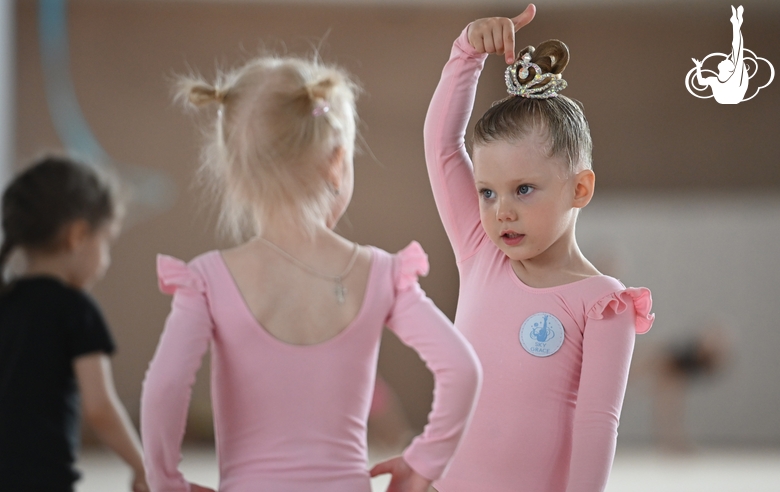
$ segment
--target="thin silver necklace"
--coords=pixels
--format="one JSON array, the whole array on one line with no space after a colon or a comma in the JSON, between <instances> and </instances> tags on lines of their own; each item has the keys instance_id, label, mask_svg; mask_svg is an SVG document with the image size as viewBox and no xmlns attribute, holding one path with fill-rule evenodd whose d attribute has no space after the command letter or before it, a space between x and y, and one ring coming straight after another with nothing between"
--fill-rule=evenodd
<instances>
[{"instance_id":1,"label":"thin silver necklace","mask_svg":"<svg viewBox=\"0 0 780 492\"><path fill-rule=\"evenodd\" d=\"M343 279L349 274L355 263L359 252L357 243L353 243L353 251L347 266L341 274L336 276L321 273L305 263L290 254L272 242L260 236L257 236L261 241L293 263L308 272L321 278L335 282L335 293L338 304L344 304L346 295L348 290L343 284Z\"/></svg>"}]
</instances>

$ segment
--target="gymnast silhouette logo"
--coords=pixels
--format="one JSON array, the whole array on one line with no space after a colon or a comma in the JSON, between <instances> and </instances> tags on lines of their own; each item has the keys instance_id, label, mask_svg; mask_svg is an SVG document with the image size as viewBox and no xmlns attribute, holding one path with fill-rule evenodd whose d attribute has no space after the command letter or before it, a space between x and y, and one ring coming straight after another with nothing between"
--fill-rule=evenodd
<instances>
[{"instance_id":1,"label":"gymnast silhouette logo","mask_svg":"<svg viewBox=\"0 0 780 492\"><path fill-rule=\"evenodd\" d=\"M710 54L701 61L693 58L695 67L688 72L685 79L686 89L696 97L705 99L713 96L719 104L737 104L751 99L757 95L760 90L768 86L774 78L774 68L770 62L744 47L744 42L741 31L744 9L742 5L736 9L732 6L732 15L730 19L733 30L731 54L715 53ZM763 85L757 88L750 97L745 97L750 81L759 71L759 61L764 62L769 68L769 80ZM723 58L717 65L718 73L707 69L702 69L703 64L710 58ZM695 92L706 92L708 87L712 89L712 94L704 96L700 95ZM702 74L712 74L706 77Z\"/></svg>"},{"instance_id":2,"label":"gymnast silhouette logo","mask_svg":"<svg viewBox=\"0 0 780 492\"><path fill-rule=\"evenodd\" d=\"M521 344L526 351L532 355L540 357L546 357L553 354L559 350L563 343L565 337L565 333L562 324L554 315L542 312L534 314L525 320L520 330L520 340Z\"/></svg>"},{"instance_id":3,"label":"gymnast silhouette logo","mask_svg":"<svg viewBox=\"0 0 780 492\"><path fill-rule=\"evenodd\" d=\"M535 340L539 342L546 342L555 337L555 333L550 326L549 328L548 323L549 316L544 314L543 319L543 323L535 322L533 323L533 327L531 331L531 337Z\"/></svg>"}]
</instances>

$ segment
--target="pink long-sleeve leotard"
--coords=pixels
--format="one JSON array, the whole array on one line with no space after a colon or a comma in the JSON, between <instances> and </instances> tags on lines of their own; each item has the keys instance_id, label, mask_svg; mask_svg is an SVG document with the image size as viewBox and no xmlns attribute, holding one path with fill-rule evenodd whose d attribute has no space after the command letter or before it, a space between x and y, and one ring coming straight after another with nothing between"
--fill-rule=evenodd
<instances>
[{"instance_id":1,"label":"pink long-sleeve leotard","mask_svg":"<svg viewBox=\"0 0 780 492\"><path fill-rule=\"evenodd\" d=\"M212 395L221 492L275 491L370 492L365 436L382 327L387 325L400 339L418 352L435 376L435 396L428 424L403 455L412 468L429 479L439 479L453 455L474 404L482 374L472 348L419 288L416 275L427 271L427 259L419 244L413 243L395 256L372 247L372 261L363 304L354 321L335 337L316 345L302 346L282 342L263 329L251 313L218 251L206 253L188 264L164 255L157 258L161 291L174 294L172 309L145 380L142 397L141 424L148 480L153 492L189 491L189 485L178 469L191 387L204 352L210 347Z\"/></svg>"},{"instance_id":2,"label":"pink long-sleeve leotard","mask_svg":"<svg viewBox=\"0 0 780 492\"><path fill-rule=\"evenodd\" d=\"M493 492L591 492L604 490L614 454L618 423L636 333L646 332L652 324L650 292L646 289L628 289L612 277L598 276L551 288L532 288L522 283L514 273L509 260L486 235L480 223L478 197L474 183L472 163L465 149L464 136L473 105L477 82L487 55L474 52L464 31L455 42L429 109L425 125L425 152L436 204L456 256L460 277L460 289L455 325L474 346L483 366L484 381L474 416L446 477L433 484L441 492L470 492L486 490ZM525 323L538 325L527 350L521 342L521 329ZM555 333L552 316L559 321L565 333ZM563 339L563 343L557 351L547 350Z\"/></svg>"}]
</instances>

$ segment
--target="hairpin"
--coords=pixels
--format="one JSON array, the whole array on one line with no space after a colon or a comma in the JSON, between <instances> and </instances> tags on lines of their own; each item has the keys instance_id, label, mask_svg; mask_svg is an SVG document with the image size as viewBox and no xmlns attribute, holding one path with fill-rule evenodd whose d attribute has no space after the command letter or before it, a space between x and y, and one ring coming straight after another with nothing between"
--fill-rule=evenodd
<instances>
[{"instance_id":1,"label":"hairpin","mask_svg":"<svg viewBox=\"0 0 780 492\"><path fill-rule=\"evenodd\" d=\"M559 92L567 87L567 82L561 78L561 74L544 73L538 65L531 62L531 53L525 53L520 59L506 69L505 78L508 93L514 96L519 96L529 98L549 99L547 98L557 97ZM528 77L530 68L534 69L536 75L529 81L524 84L519 81ZM547 78L550 78L549 82L539 87L535 87Z\"/></svg>"},{"instance_id":2,"label":"hairpin","mask_svg":"<svg viewBox=\"0 0 780 492\"><path fill-rule=\"evenodd\" d=\"M325 101L322 100L317 102L313 110L312 111L312 115L315 117L321 116L324 114L329 112L330 108L329 104Z\"/></svg>"}]
</instances>

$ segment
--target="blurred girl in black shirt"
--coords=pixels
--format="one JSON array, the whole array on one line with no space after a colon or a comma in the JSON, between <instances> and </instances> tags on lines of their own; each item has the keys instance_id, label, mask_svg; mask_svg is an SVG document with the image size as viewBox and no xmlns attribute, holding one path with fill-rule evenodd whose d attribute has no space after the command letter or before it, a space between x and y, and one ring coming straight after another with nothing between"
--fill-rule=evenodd
<instances>
[{"instance_id":1,"label":"blurred girl in black shirt","mask_svg":"<svg viewBox=\"0 0 780 492\"><path fill-rule=\"evenodd\" d=\"M10 492L72 492L79 475L74 466L79 443L81 411L100 439L121 457L133 470L132 488L133 492L147 492L139 438L114 390L109 356L114 350L114 343L99 309L86 291L103 276L110 262L109 253L110 242L118 232L119 214L111 188L90 168L66 158L48 157L36 163L17 176L7 187L2 197L3 244L0 248L0 269L3 273L0 290L0 489ZM9 257L16 251L24 258L24 268L7 282L5 276Z\"/></svg>"}]
</instances>

